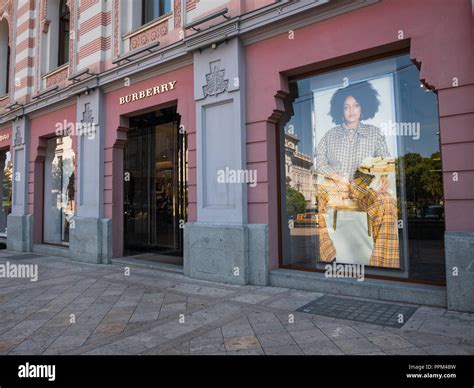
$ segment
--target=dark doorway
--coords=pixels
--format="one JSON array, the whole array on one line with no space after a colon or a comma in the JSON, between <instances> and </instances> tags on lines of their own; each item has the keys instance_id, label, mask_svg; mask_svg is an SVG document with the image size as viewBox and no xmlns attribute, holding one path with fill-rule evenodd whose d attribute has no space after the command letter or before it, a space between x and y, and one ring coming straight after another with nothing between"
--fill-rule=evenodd
<instances>
[{"instance_id":1,"label":"dark doorway","mask_svg":"<svg viewBox=\"0 0 474 388\"><path fill-rule=\"evenodd\" d=\"M186 135L179 130L180 118L176 111L176 106L143 115L131 118L127 142L125 147L124 176L124 209L125 213L124 228L125 254L142 256L149 259L155 257L151 253L157 254L158 261L168 261L174 264L182 264L183 246L183 227L187 217L187 144Z\"/></svg>"}]
</instances>

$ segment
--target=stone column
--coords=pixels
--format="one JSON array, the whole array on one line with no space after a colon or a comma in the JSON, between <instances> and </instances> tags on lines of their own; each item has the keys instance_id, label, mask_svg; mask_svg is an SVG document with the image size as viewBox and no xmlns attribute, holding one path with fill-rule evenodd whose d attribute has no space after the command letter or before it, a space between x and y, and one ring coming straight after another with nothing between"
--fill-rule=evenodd
<instances>
[{"instance_id":1,"label":"stone column","mask_svg":"<svg viewBox=\"0 0 474 388\"><path fill-rule=\"evenodd\" d=\"M247 184L242 173L248 174L246 156L245 95L244 54L240 41L236 38L194 53L194 92L196 104L197 223L187 223L185 227L184 260L184 273L190 277L237 284L248 284L253 278L257 284L266 284L266 266L267 258L266 237L267 229L265 225L253 225L249 227L247 223Z\"/></svg>"},{"instance_id":2,"label":"stone column","mask_svg":"<svg viewBox=\"0 0 474 388\"><path fill-rule=\"evenodd\" d=\"M31 214L28 214L28 190L29 168L30 136L29 122L25 115L17 120L13 122L12 130L13 134L13 164L12 187L12 211L7 220L7 226L8 230L7 237L7 246L9 250L24 252L32 251L32 233L33 219Z\"/></svg>"},{"instance_id":3,"label":"stone column","mask_svg":"<svg viewBox=\"0 0 474 388\"><path fill-rule=\"evenodd\" d=\"M77 116L80 123L78 134L77 159L77 168L76 209L70 230L70 257L76 260L93 263L109 263L111 256L111 220L103 218L104 192L104 142L105 134L103 96L101 91L97 88L79 96L77 100Z\"/></svg>"}]
</instances>

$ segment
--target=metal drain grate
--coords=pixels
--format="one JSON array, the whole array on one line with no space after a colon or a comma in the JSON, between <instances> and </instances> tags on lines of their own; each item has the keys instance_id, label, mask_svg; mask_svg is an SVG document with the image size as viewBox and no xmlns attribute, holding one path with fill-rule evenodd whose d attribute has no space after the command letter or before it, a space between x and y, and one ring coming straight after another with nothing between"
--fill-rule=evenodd
<instances>
[{"instance_id":1,"label":"metal drain grate","mask_svg":"<svg viewBox=\"0 0 474 388\"><path fill-rule=\"evenodd\" d=\"M297 309L297 311L341 319L350 320L384 326L397 328L401 328L415 312L417 308L393 304L365 301L344 298L325 295ZM401 316L404 321L399 321Z\"/></svg>"}]
</instances>

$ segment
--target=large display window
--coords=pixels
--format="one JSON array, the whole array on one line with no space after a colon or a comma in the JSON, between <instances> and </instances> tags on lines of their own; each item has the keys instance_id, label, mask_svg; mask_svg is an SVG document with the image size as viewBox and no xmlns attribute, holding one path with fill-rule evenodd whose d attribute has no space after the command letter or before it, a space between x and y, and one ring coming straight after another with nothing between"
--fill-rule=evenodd
<instances>
[{"instance_id":1,"label":"large display window","mask_svg":"<svg viewBox=\"0 0 474 388\"><path fill-rule=\"evenodd\" d=\"M75 189L75 179L74 175L75 163L75 154L72 145L72 139L69 135L64 137L56 137L48 140L47 151L45 161L44 190L44 218L43 241L48 244L65 245L69 245L69 239L71 223L75 212L75 203L74 199Z\"/></svg>"},{"instance_id":2,"label":"large display window","mask_svg":"<svg viewBox=\"0 0 474 388\"><path fill-rule=\"evenodd\" d=\"M281 211L282 219L281 263L284 267L323 270L328 263L355 264L363 266L367 273L441 282L445 279L444 256L444 210L437 97L436 93L426 88L419 80L419 70L406 54L400 54L290 81L291 101L286 122L282 122L280 130Z\"/></svg>"},{"instance_id":3,"label":"large display window","mask_svg":"<svg viewBox=\"0 0 474 388\"><path fill-rule=\"evenodd\" d=\"M12 171L13 169L10 151L2 151L0 154L0 167L4 166L3 167L3 172L0 176L1 183L0 187L1 191L1 195L2 205L0 215L0 236L6 236L7 232L7 216L11 213L12 201Z\"/></svg>"}]
</instances>

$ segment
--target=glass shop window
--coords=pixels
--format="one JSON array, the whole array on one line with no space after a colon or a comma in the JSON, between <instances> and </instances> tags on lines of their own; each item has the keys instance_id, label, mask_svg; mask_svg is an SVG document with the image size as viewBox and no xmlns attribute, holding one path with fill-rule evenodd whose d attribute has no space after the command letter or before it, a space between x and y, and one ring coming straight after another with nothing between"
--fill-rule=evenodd
<instances>
[{"instance_id":1,"label":"glass shop window","mask_svg":"<svg viewBox=\"0 0 474 388\"><path fill-rule=\"evenodd\" d=\"M12 164L11 155L10 151L2 151L0 154L0 167L3 173L0 175L1 181L0 190L1 188L1 194L2 206L0 214L0 235L6 236L7 232L7 216L11 213L12 201Z\"/></svg>"},{"instance_id":2,"label":"glass shop window","mask_svg":"<svg viewBox=\"0 0 474 388\"><path fill-rule=\"evenodd\" d=\"M281 218L281 265L287 268L325 271L328 264L357 264L364 268L366 274L385 275L441 283L445 281L444 238L445 227L437 94L424 86L419 79L419 69L411 61L407 53L290 81L291 102L285 122L280 124Z\"/></svg>"},{"instance_id":3,"label":"glass shop window","mask_svg":"<svg viewBox=\"0 0 474 388\"><path fill-rule=\"evenodd\" d=\"M69 135L65 137L56 137L48 140L47 152L45 159L44 186L44 219L43 240L45 243L58 245L68 245L71 225L75 210L75 177L74 173L75 167L75 155L72 144L72 139Z\"/></svg>"}]
</instances>

